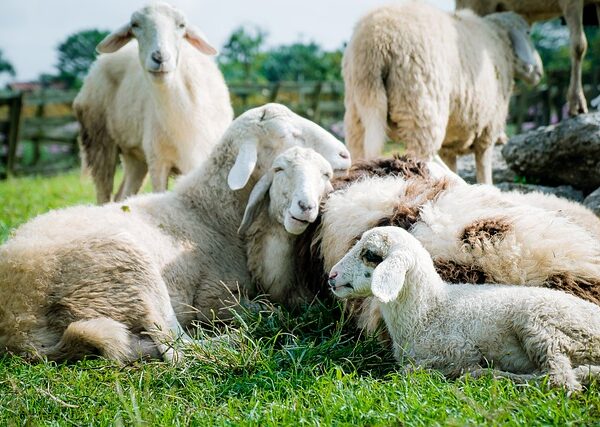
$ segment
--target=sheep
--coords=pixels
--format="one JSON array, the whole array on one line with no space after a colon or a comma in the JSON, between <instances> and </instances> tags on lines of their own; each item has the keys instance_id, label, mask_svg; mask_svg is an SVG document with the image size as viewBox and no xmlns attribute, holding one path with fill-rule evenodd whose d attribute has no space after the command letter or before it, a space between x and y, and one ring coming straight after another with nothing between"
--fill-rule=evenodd
<instances>
[{"instance_id":1,"label":"sheep","mask_svg":"<svg viewBox=\"0 0 600 427\"><path fill-rule=\"evenodd\" d=\"M330 182L333 175L332 167L322 156L310 149L293 147L279 155L275 160L270 170L260 179L251 192L244 216L238 232L246 236L248 267L257 288L268 296L269 300L283 305L290 309L296 308L301 304L311 301L314 297L309 287L300 287L296 285L297 279L294 248L296 238L306 230L308 226L316 220L322 198L333 189Z\"/></svg>"},{"instance_id":2,"label":"sheep","mask_svg":"<svg viewBox=\"0 0 600 427\"><path fill-rule=\"evenodd\" d=\"M354 159L372 159L381 153L386 137L406 143L408 154L429 160L439 151L442 160L456 173L456 156L474 151L477 165L477 182L492 183L491 156L494 143L504 137L504 129L514 76L536 85L542 75L541 61L528 36L529 28L524 19L511 12L495 14L482 18L467 10L450 14L425 4L411 2L406 4L389 6L374 10L359 21L344 54L342 71L345 84L345 128L349 149Z\"/></svg>"},{"instance_id":3,"label":"sheep","mask_svg":"<svg viewBox=\"0 0 600 427\"><path fill-rule=\"evenodd\" d=\"M462 284L448 286L437 273L430 255L417 239L405 230L397 227L378 227L364 233L361 238L353 247L332 269L329 278L330 289L337 297L370 296L375 298L393 342L395 357L403 364L411 358L416 366L438 370L448 377L455 378L468 372L478 376L486 367L492 367L495 375L523 380L533 379L541 374L548 374L551 385L564 387L571 391L581 390L581 380L588 380L591 375L600 378L600 307L559 291L529 287L490 285L473 286Z\"/></svg>"},{"instance_id":4,"label":"sheep","mask_svg":"<svg viewBox=\"0 0 600 427\"><path fill-rule=\"evenodd\" d=\"M533 192L524 194L517 191L512 191L504 193L511 196L507 197L512 201L518 204L523 204L556 212L560 215L569 218L571 221L585 229L594 237L600 241L600 218L593 213L589 208L580 203L552 195L540 192Z\"/></svg>"},{"instance_id":5,"label":"sheep","mask_svg":"<svg viewBox=\"0 0 600 427\"><path fill-rule=\"evenodd\" d=\"M110 201L118 155L120 152L124 170L124 178L115 197L116 202L138 192L148 172L155 192L166 191L170 172L186 174L199 165L206 159L232 120L233 113L226 84L217 66L208 56L218 53L193 26L187 23L183 13L168 4L158 2L142 8L132 14L130 22L107 36L96 48L101 54L94 64L73 104L74 111L81 128L79 140L84 161L94 180L98 205Z\"/></svg>"},{"instance_id":6,"label":"sheep","mask_svg":"<svg viewBox=\"0 0 600 427\"><path fill-rule=\"evenodd\" d=\"M449 282L493 283L556 287L600 305L600 242L591 233L560 213L512 201L513 195L503 193L493 186L469 186L443 179L414 177L407 180L393 177L374 177L356 182L343 190L331 193L322 208L321 228L315 239L319 240L325 272L349 250L357 237L370 228L383 225L395 225L407 230L420 241L431 254L442 277Z\"/></svg>"},{"instance_id":7,"label":"sheep","mask_svg":"<svg viewBox=\"0 0 600 427\"><path fill-rule=\"evenodd\" d=\"M582 61L587 49L587 43L583 26L583 6L596 4L597 13L600 4L599 0L559 0L555 1L539 0L456 0L456 9L470 8L479 15L485 15L496 12L510 10L520 14L526 18L529 23L564 16L570 35L571 76L567 96L569 114L573 116L588 112L587 105L582 85Z\"/></svg>"},{"instance_id":8,"label":"sheep","mask_svg":"<svg viewBox=\"0 0 600 427\"><path fill-rule=\"evenodd\" d=\"M327 272L347 252L362 233L376 226L393 225L409 230L432 254L440 275L449 282L516 284L557 288L600 305L600 239L595 238L591 228L584 228L585 219L575 218L581 213L576 209L564 209L557 199L543 204L553 197L532 195L527 202L520 200L518 195L501 192L493 186L471 186L449 176L441 177L431 174L426 163L403 157L355 163L348 176L332 180L334 190L322 203L320 216L296 242L297 263L305 274L303 286L310 287L321 296L326 287ZM377 312L370 299L352 301L348 306L360 329L372 334L378 329Z\"/></svg>"},{"instance_id":9,"label":"sheep","mask_svg":"<svg viewBox=\"0 0 600 427\"><path fill-rule=\"evenodd\" d=\"M336 173L350 167L350 156L344 145L324 129L279 104L268 104L248 111L234 121L203 166L180 179L172 192L148 194L131 197L124 203L111 203L101 206L78 206L46 213L21 226L0 249L0 293L3 303L0 309L0 350L57 360L74 359L93 352L118 361L126 361L151 347L169 360L177 356L171 350L172 344L194 322L209 322L228 319L235 307L228 301L254 297L257 293L248 268L245 239L238 231L252 188L271 165L276 156L290 147L301 146L314 149L328 161Z\"/></svg>"}]
</instances>

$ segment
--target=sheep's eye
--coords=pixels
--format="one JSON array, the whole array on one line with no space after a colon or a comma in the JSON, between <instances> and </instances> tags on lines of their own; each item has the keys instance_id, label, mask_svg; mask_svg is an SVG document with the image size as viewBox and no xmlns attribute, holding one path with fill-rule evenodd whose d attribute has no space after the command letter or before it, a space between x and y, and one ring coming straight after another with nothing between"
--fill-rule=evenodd
<instances>
[{"instance_id":1,"label":"sheep's eye","mask_svg":"<svg viewBox=\"0 0 600 427\"><path fill-rule=\"evenodd\" d=\"M131 25L131 27L136 29L140 27L140 24L137 22L133 22Z\"/></svg>"},{"instance_id":2,"label":"sheep's eye","mask_svg":"<svg viewBox=\"0 0 600 427\"><path fill-rule=\"evenodd\" d=\"M362 257L366 262L374 264L378 264L382 262L383 258L379 255L370 250L366 250L362 255Z\"/></svg>"},{"instance_id":3,"label":"sheep's eye","mask_svg":"<svg viewBox=\"0 0 600 427\"><path fill-rule=\"evenodd\" d=\"M177 26L181 29L185 28L185 24L183 23L181 23Z\"/></svg>"},{"instance_id":4,"label":"sheep's eye","mask_svg":"<svg viewBox=\"0 0 600 427\"><path fill-rule=\"evenodd\" d=\"M280 172L284 170L282 167L275 167L274 169L274 173Z\"/></svg>"},{"instance_id":5,"label":"sheep's eye","mask_svg":"<svg viewBox=\"0 0 600 427\"><path fill-rule=\"evenodd\" d=\"M330 180L332 178L332 174L328 172L326 173L324 173L323 176L328 180Z\"/></svg>"}]
</instances>

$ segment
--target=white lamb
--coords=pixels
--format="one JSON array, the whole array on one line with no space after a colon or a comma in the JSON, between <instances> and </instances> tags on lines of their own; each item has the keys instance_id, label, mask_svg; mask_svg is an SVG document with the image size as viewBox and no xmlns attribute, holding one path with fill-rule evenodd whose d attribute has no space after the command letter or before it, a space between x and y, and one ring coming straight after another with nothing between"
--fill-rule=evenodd
<instances>
[{"instance_id":1,"label":"white lamb","mask_svg":"<svg viewBox=\"0 0 600 427\"><path fill-rule=\"evenodd\" d=\"M548 373L551 385L566 387L570 390L580 390L581 384L592 376L600 377L600 307L559 291L527 287L491 285L446 285L436 272L430 255L414 237L405 230L395 227L379 227L364 233L359 241L331 270L329 284L334 294L341 298L374 296L392 339L397 360L404 365L411 358L417 366L439 370L446 376L453 378L467 372L479 375L484 368L492 367L496 375L525 380Z\"/></svg>"},{"instance_id":2,"label":"white lamb","mask_svg":"<svg viewBox=\"0 0 600 427\"><path fill-rule=\"evenodd\" d=\"M0 350L56 359L70 359L96 353L121 362L157 350L169 358L174 356L169 346L174 337L183 335L182 327L189 327L194 320L202 322L228 318L231 314L231 300L255 296L257 292L248 267L245 238L237 233L253 186L270 168L276 156L287 149L296 146L312 148L326 158L336 172L350 167L349 154L343 144L319 126L293 113L283 105L269 104L245 113L233 122L205 164L180 180L172 192L131 197L126 203L112 203L97 207L83 206L53 211L35 218L19 228L0 249Z\"/></svg>"},{"instance_id":3,"label":"white lamb","mask_svg":"<svg viewBox=\"0 0 600 427\"><path fill-rule=\"evenodd\" d=\"M215 50L194 27L187 23L183 13L168 4L159 2L142 8L132 14L130 22L106 37L97 47L98 52L103 53L92 67L73 105L76 116L81 125L80 142L85 163L91 172L96 188L98 204L110 201L117 159L120 152L124 170L124 178L115 197L118 201L138 192L149 170L154 192L167 190L168 178L171 173L188 173L206 159L233 118L228 91L222 75L213 60L206 56L217 54Z\"/></svg>"},{"instance_id":4,"label":"white lamb","mask_svg":"<svg viewBox=\"0 0 600 427\"><path fill-rule=\"evenodd\" d=\"M406 143L408 153L424 159L432 159L438 151L446 164L456 172L456 156L474 151L477 165L477 182L492 183L491 157L493 144L504 137L504 128L515 76L535 85L542 77L541 61L529 37L529 27L524 19L511 12L495 14L482 18L467 10L451 13L444 12L426 4L411 2L377 9L360 20L343 57L343 75L345 83L345 126L348 144L354 160L379 156L388 135L393 141Z\"/></svg>"},{"instance_id":5,"label":"white lamb","mask_svg":"<svg viewBox=\"0 0 600 427\"><path fill-rule=\"evenodd\" d=\"M247 247L248 267L259 290L267 295L271 301L283 304L291 309L297 308L300 304L310 302L314 297L309 288L297 285L297 278L294 247L297 236L303 233L309 225L317 219L321 200L333 189L329 180L334 176L331 166L322 156L310 149L295 147L284 152L276 158L271 168L258 182L253 189L239 231L247 237Z\"/></svg>"},{"instance_id":6,"label":"white lamb","mask_svg":"<svg viewBox=\"0 0 600 427\"><path fill-rule=\"evenodd\" d=\"M481 15L510 10L522 15L531 23L535 21L551 19L562 15L566 22L570 35L571 76L567 97L570 115L574 116L588 111L582 84L582 61L587 48L587 42L583 25L583 15L584 5L591 5L596 4L596 13L600 4L599 0L557 0L553 1L543 0L456 0L456 9L469 8Z\"/></svg>"}]
</instances>

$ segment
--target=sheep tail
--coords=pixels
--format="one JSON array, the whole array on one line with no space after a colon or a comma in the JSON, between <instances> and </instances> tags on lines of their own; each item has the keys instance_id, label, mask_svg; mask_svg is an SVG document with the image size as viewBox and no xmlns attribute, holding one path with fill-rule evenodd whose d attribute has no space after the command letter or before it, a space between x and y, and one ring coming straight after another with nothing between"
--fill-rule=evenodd
<instances>
[{"instance_id":1,"label":"sheep tail","mask_svg":"<svg viewBox=\"0 0 600 427\"><path fill-rule=\"evenodd\" d=\"M384 55L380 52L371 52L368 58L372 61L354 65L354 73L353 80L355 87L355 104L359 118L364 128L364 137L363 146L365 158L372 159L380 156L387 138L388 102L387 91L385 81L387 73Z\"/></svg>"},{"instance_id":2,"label":"sheep tail","mask_svg":"<svg viewBox=\"0 0 600 427\"><path fill-rule=\"evenodd\" d=\"M113 187L114 177L118 159L119 151L118 146L109 134L106 125L106 120L102 111L90 111L75 104L74 107L75 114L81 126L78 140L82 159L82 164L84 169L91 174L95 185L98 204L102 204L110 201Z\"/></svg>"},{"instance_id":3,"label":"sheep tail","mask_svg":"<svg viewBox=\"0 0 600 427\"><path fill-rule=\"evenodd\" d=\"M92 355L99 355L119 363L124 363L136 358L132 346L132 334L124 324L106 317L76 321L68 325L59 342L44 353L48 359L60 361L65 360L77 360Z\"/></svg>"}]
</instances>

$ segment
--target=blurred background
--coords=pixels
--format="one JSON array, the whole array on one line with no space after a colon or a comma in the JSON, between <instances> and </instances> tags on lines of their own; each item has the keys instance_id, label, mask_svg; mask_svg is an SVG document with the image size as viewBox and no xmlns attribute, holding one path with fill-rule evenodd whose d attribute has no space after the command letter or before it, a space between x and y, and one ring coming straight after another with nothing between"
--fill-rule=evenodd
<instances>
[{"instance_id":1,"label":"blurred background","mask_svg":"<svg viewBox=\"0 0 600 427\"><path fill-rule=\"evenodd\" d=\"M147 2L110 0L99 2L67 0L3 0L0 4L0 176L51 173L79 166L76 138L78 129L71 112L71 104L95 56L94 47L106 34L128 21L131 12ZM251 1L237 0L203 1L182 0L171 2L183 10L191 23L197 26L220 51L217 60L229 84L236 115L250 107L272 101L285 103L301 114L320 123L343 138L343 84L340 73L342 53L355 22L370 9L391 2L379 0L363 0L350 2L346 0L269 0ZM565 102L570 66L567 27L558 19L536 24L533 30L533 36L544 63L546 74L543 83L534 88L518 86L512 101L507 130L509 135L538 126L556 122L566 116ZM600 79L600 36L597 25L585 28L589 45L584 64L584 87L588 100L598 96ZM445 0L428 1L445 10L454 10L454 1Z\"/></svg>"}]
</instances>

